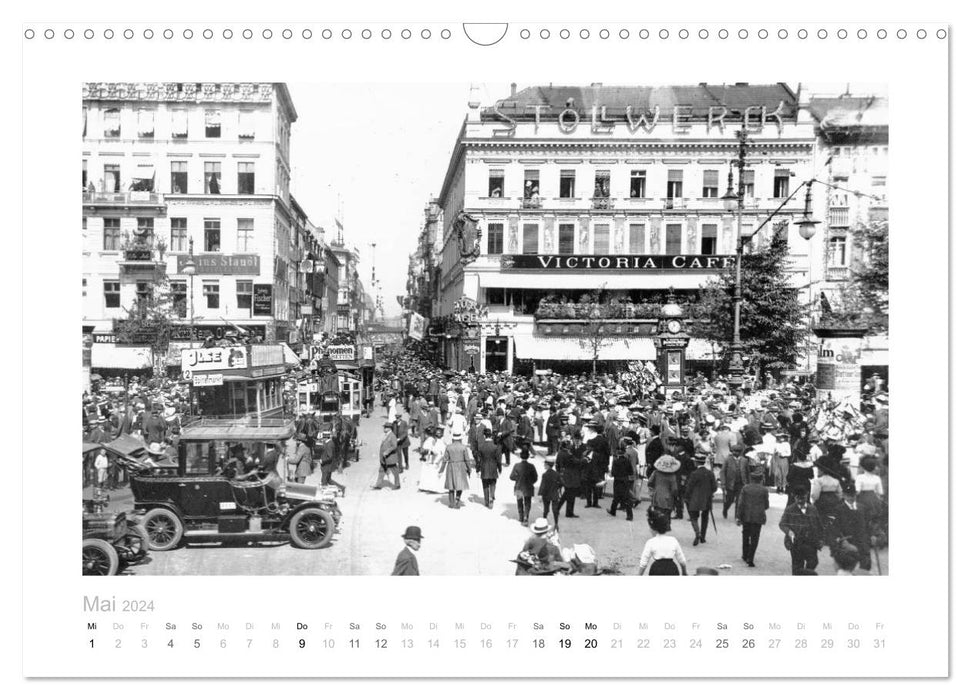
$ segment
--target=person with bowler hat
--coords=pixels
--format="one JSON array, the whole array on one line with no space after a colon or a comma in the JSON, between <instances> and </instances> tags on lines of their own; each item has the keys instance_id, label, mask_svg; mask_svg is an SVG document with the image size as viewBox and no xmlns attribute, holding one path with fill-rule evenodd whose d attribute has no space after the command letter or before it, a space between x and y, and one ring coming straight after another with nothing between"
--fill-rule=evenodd
<instances>
[{"instance_id":1,"label":"person with bowler hat","mask_svg":"<svg viewBox=\"0 0 971 700\"><path fill-rule=\"evenodd\" d=\"M405 545L401 552L397 556L391 576L416 576L420 575L417 554L421 546L421 542L423 538L420 527L416 526L408 526L402 536Z\"/></svg>"}]
</instances>

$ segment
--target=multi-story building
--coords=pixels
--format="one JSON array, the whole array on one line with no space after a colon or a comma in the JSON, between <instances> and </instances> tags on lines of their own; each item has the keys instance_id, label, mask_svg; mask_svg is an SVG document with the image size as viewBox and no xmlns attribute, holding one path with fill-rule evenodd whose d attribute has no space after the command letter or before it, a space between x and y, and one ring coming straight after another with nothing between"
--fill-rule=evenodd
<instances>
[{"instance_id":1,"label":"multi-story building","mask_svg":"<svg viewBox=\"0 0 971 700\"><path fill-rule=\"evenodd\" d=\"M293 287L290 185L290 132L297 115L286 85L278 83L88 83L83 85L83 143L82 152L83 326L94 338L93 366L125 366L144 357L144 352L115 344L115 325L137 302L151 299L161 284L168 284L178 317L173 350L195 338L219 337L236 325L265 340L288 340L295 319L289 293Z\"/></svg>"},{"instance_id":2,"label":"multi-story building","mask_svg":"<svg viewBox=\"0 0 971 700\"><path fill-rule=\"evenodd\" d=\"M332 333L353 333L358 330L360 293L363 287L359 277L360 254L357 248L345 244L342 233L339 228L339 233L330 243L330 249L338 261L337 275L337 296Z\"/></svg>"},{"instance_id":3,"label":"multi-story building","mask_svg":"<svg viewBox=\"0 0 971 700\"><path fill-rule=\"evenodd\" d=\"M514 371L591 358L588 317L590 301L603 302L594 315L618 317L600 328L606 337L596 348L600 360L654 360L658 310L670 290L688 303L708 281L734 263L739 219L725 210L723 199L739 148L738 130L744 125L749 139L746 167L737 186L745 189L745 206L740 219L742 234L751 233L783 203L773 222L788 222L803 213L802 196L786 201L797 186L815 175L816 135L808 104L784 84L662 87L606 87L596 84L586 87L512 87L510 96L485 109L472 97L438 199L443 223L439 314L447 316L457 308L482 314L475 334L444 338L443 354L450 367ZM785 228L792 256L793 287L806 289L811 243L800 238L795 226ZM709 359L717 348L692 338L687 359ZM767 225L751 243L758 246L774 233Z\"/></svg>"},{"instance_id":4,"label":"multi-story building","mask_svg":"<svg viewBox=\"0 0 971 700\"><path fill-rule=\"evenodd\" d=\"M438 315L437 305L439 298L438 291L441 256L444 236L443 232L442 211L436 200L432 198L425 207L422 226L415 251L409 257L409 268L406 286L405 307L408 311L413 311L427 318Z\"/></svg>"},{"instance_id":5,"label":"multi-story building","mask_svg":"<svg viewBox=\"0 0 971 700\"><path fill-rule=\"evenodd\" d=\"M854 258L858 251L853 230L871 223L888 221L889 109L886 97L843 95L836 97L812 97L810 108L816 120L819 139L819 160L826 165L824 178L836 187L825 191L825 252L817 279L818 291L824 293L831 304L838 306L842 303L843 290L855 264L865 262ZM884 372L889 364L889 341L887 333L870 333L865 337L861 361L865 372L881 368ZM814 304L814 316L819 317L821 304Z\"/></svg>"}]
</instances>

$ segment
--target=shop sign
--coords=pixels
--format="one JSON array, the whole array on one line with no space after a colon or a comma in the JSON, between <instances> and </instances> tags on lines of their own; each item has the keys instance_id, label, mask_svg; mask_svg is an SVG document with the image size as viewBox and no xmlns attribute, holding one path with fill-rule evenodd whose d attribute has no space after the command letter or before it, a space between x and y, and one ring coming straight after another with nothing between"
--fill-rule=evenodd
<instances>
[{"instance_id":1,"label":"shop sign","mask_svg":"<svg viewBox=\"0 0 971 700\"><path fill-rule=\"evenodd\" d=\"M273 316L273 284L253 284L253 316Z\"/></svg>"},{"instance_id":2,"label":"shop sign","mask_svg":"<svg viewBox=\"0 0 971 700\"><path fill-rule=\"evenodd\" d=\"M362 359L366 361L373 361L374 357L374 350L373 346L366 345L362 347Z\"/></svg>"},{"instance_id":3,"label":"shop sign","mask_svg":"<svg viewBox=\"0 0 971 700\"><path fill-rule=\"evenodd\" d=\"M409 318L408 334L410 338L414 339L419 341L423 339L428 327L428 319L414 312L412 312Z\"/></svg>"},{"instance_id":4,"label":"shop sign","mask_svg":"<svg viewBox=\"0 0 971 700\"><path fill-rule=\"evenodd\" d=\"M474 345L468 344L470 345L464 345L463 347L466 353L472 355L478 354L480 351L479 345Z\"/></svg>"},{"instance_id":5,"label":"shop sign","mask_svg":"<svg viewBox=\"0 0 971 700\"><path fill-rule=\"evenodd\" d=\"M222 255L218 254L212 255L203 254L191 256L197 270L196 275L260 275L260 257L256 255ZM184 274L184 269L190 260L190 255L178 255L177 260L177 270L178 274Z\"/></svg>"},{"instance_id":6,"label":"shop sign","mask_svg":"<svg viewBox=\"0 0 971 700\"><path fill-rule=\"evenodd\" d=\"M214 370L245 369L247 365L245 349L240 347L218 347L214 348L193 348L181 350L181 365L182 371L198 372Z\"/></svg>"},{"instance_id":7,"label":"shop sign","mask_svg":"<svg viewBox=\"0 0 971 700\"><path fill-rule=\"evenodd\" d=\"M694 272L716 272L733 266L735 257L731 255L534 255L504 255L501 259L501 267L505 270L553 271L558 272L576 270L585 271L590 270L630 272L651 272L663 270Z\"/></svg>"},{"instance_id":8,"label":"shop sign","mask_svg":"<svg viewBox=\"0 0 971 700\"><path fill-rule=\"evenodd\" d=\"M689 343L689 338L685 337L660 337L661 347L666 349L669 348L686 348Z\"/></svg>"},{"instance_id":9,"label":"shop sign","mask_svg":"<svg viewBox=\"0 0 971 700\"><path fill-rule=\"evenodd\" d=\"M355 346L351 345L333 345L328 348L328 353L331 360L336 361L353 361L356 355L355 350Z\"/></svg>"},{"instance_id":10,"label":"shop sign","mask_svg":"<svg viewBox=\"0 0 971 700\"><path fill-rule=\"evenodd\" d=\"M192 374L192 384L194 387L211 386L222 386L224 382L224 376L221 374Z\"/></svg>"}]
</instances>

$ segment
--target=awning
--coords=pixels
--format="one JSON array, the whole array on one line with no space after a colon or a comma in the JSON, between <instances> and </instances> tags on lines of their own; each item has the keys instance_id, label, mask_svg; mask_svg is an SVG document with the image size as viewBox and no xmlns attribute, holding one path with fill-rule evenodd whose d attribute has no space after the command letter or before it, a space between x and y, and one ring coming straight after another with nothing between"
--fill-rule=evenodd
<instances>
[{"instance_id":1,"label":"awning","mask_svg":"<svg viewBox=\"0 0 971 700\"><path fill-rule=\"evenodd\" d=\"M113 344L94 343L91 349L92 354L91 361L92 368L115 369L142 369L152 367L152 350L147 347L120 347Z\"/></svg>"},{"instance_id":2,"label":"awning","mask_svg":"<svg viewBox=\"0 0 971 700\"><path fill-rule=\"evenodd\" d=\"M137 164L135 168L134 179L139 180L154 180L155 176L155 166L152 164Z\"/></svg>"},{"instance_id":3,"label":"awning","mask_svg":"<svg viewBox=\"0 0 971 700\"><path fill-rule=\"evenodd\" d=\"M514 348L515 356L520 359L555 360L592 360L593 356L589 343L581 343L579 338L550 338L525 335L514 337ZM628 360L655 361L657 356L654 341L649 338L634 338L610 337L604 339L599 350L598 360Z\"/></svg>"},{"instance_id":4,"label":"awning","mask_svg":"<svg viewBox=\"0 0 971 700\"><path fill-rule=\"evenodd\" d=\"M601 287L606 290L655 289L697 289L721 272L717 270L684 272L667 270L637 273L627 272L612 273L599 271L596 276L596 284L592 282L591 273L583 271L553 272L521 271L486 271L477 274L478 286L487 288L502 287L554 290L570 290L584 288L595 290ZM470 283L471 274L466 276L466 286Z\"/></svg>"},{"instance_id":5,"label":"awning","mask_svg":"<svg viewBox=\"0 0 971 700\"><path fill-rule=\"evenodd\" d=\"M716 360L715 351L711 342L700 338L691 338L686 349L686 359L691 360Z\"/></svg>"},{"instance_id":6,"label":"awning","mask_svg":"<svg viewBox=\"0 0 971 700\"><path fill-rule=\"evenodd\" d=\"M284 363L290 366L301 366L301 361L297 354L293 351L289 345L285 343L280 343L281 347L283 347L284 357Z\"/></svg>"}]
</instances>

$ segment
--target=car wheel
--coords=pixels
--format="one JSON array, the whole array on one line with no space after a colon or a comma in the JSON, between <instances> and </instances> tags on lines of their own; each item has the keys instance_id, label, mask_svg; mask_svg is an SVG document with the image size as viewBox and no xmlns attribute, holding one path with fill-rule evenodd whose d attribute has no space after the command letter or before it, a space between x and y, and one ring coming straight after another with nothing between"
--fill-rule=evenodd
<instances>
[{"instance_id":1,"label":"car wheel","mask_svg":"<svg viewBox=\"0 0 971 700\"><path fill-rule=\"evenodd\" d=\"M301 511L294 516L290 522L289 528L291 543L296 547L304 549L319 549L325 547L331 540L335 530L335 524L331 514L320 508L311 507Z\"/></svg>"},{"instance_id":2,"label":"car wheel","mask_svg":"<svg viewBox=\"0 0 971 700\"><path fill-rule=\"evenodd\" d=\"M157 508L149 511L140 522L147 534L148 549L159 551L165 551L175 548L179 543L182 537L184 529L180 520L174 513L164 508Z\"/></svg>"},{"instance_id":3,"label":"car wheel","mask_svg":"<svg viewBox=\"0 0 971 700\"><path fill-rule=\"evenodd\" d=\"M82 543L82 575L103 576L116 575L119 565L119 557L113 546L104 540L96 539L85 539Z\"/></svg>"},{"instance_id":4,"label":"car wheel","mask_svg":"<svg viewBox=\"0 0 971 700\"><path fill-rule=\"evenodd\" d=\"M128 551L128 555L126 559L129 563L138 561L147 555L149 547L149 540L148 533L142 525L129 522L124 541L125 545Z\"/></svg>"}]
</instances>

